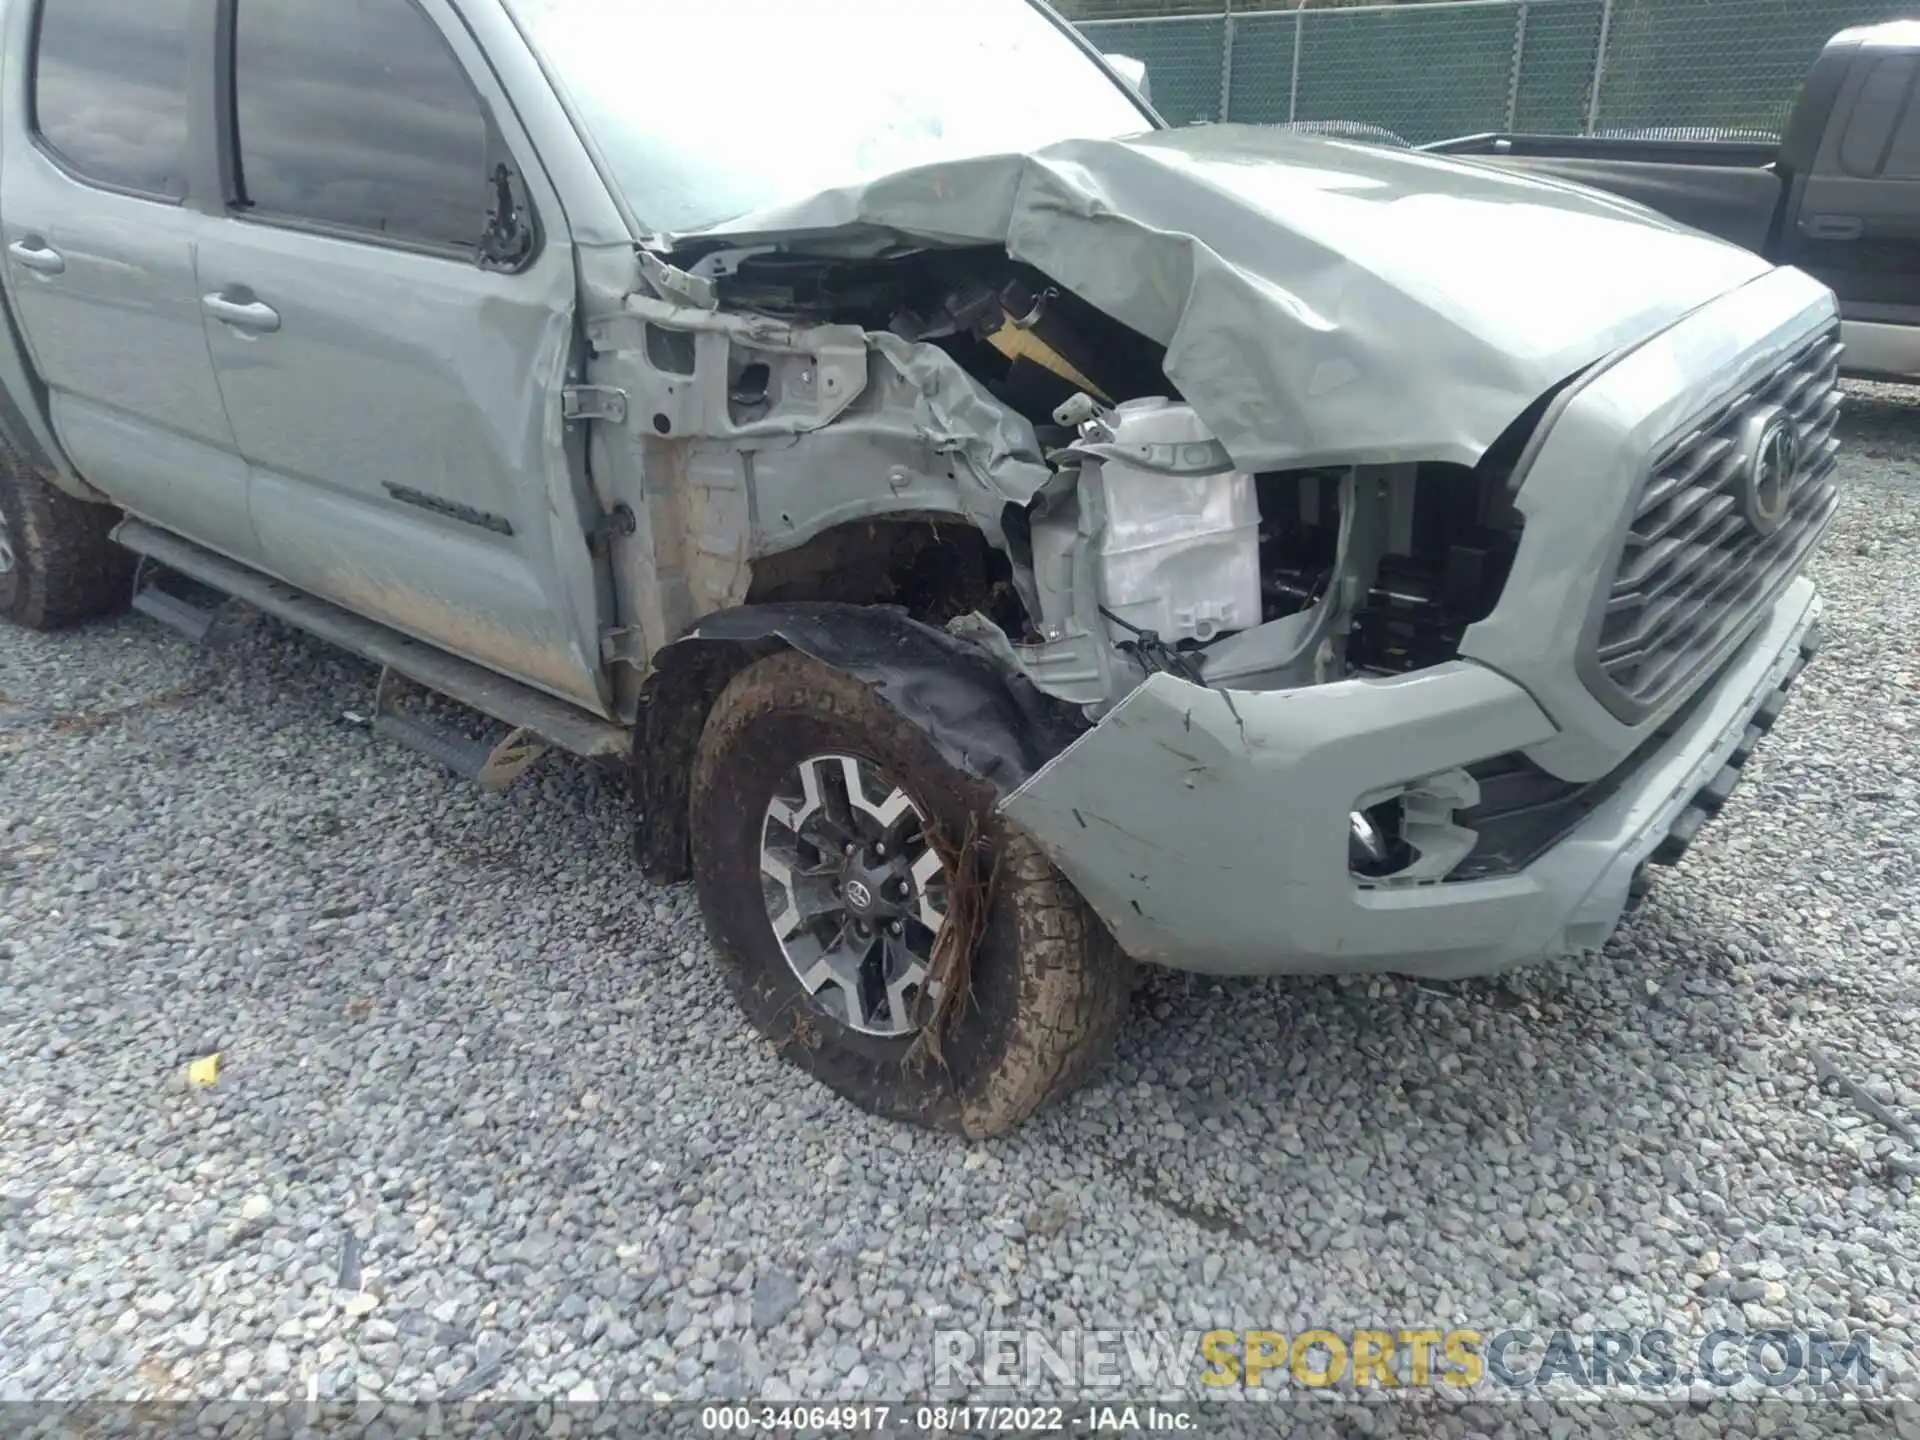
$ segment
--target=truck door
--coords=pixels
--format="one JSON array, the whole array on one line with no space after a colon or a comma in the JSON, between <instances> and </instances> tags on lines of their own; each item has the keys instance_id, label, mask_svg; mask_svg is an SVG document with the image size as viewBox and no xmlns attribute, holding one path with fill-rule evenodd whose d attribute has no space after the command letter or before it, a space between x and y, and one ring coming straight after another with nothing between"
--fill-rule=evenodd
<instances>
[{"instance_id":1,"label":"truck door","mask_svg":"<svg viewBox=\"0 0 1920 1440\"><path fill-rule=\"evenodd\" d=\"M192 211L199 144L210 137L211 115L197 113L189 57L206 49L197 33L206 9L190 0L21 0L6 9L4 164L0 169L0 235L6 291L47 397L52 429L81 475L132 511L244 560L256 549L247 514L245 465L237 457L205 342L192 261L193 234L208 218Z\"/></svg>"},{"instance_id":2,"label":"truck door","mask_svg":"<svg viewBox=\"0 0 1920 1440\"><path fill-rule=\"evenodd\" d=\"M235 0L231 7L230 213L198 249L206 338L241 452L251 466L251 504L266 569L320 596L602 713L600 584L587 540L587 491L563 444L561 390L574 345L575 271L565 214L482 53L445 0Z\"/></svg>"},{"instance_id":3,"label":"truck door","mask_svg":"<svg viewBox=\"0 0 1920 1440\"><path fill-rule=\"evenodd\" d=\"M1852 54L1810 159L1796 183L1796 204L1782 239L1780 259L1807 270L1836 291L1847 326L1850 365L1920 376L1920 25L1902 24L1851 32L1834 42ZM1810 139L1789 134L1788 147ZM1810 82L1809 96L1821 88Z\"/></svg>"}]
</instances>

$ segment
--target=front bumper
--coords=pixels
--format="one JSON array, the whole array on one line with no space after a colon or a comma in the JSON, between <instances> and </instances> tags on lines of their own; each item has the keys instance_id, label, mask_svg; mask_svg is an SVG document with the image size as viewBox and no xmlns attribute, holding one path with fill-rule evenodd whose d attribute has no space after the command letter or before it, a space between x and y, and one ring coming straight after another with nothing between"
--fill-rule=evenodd
<instances>
[{"instance_id":1,"label":"front bumper","mask_svg":"<svg viewBox=\"0 0 1920 1440\"><path fill-rule=\"evenodd\" d=\"M1348 870L1348 815L1369 794L1547 742L1556 729L1525 690L1489 668L1463 660L1409 675L1274 692L1220 692L1157 673L1002 803L1002 810L1040 843L1135 959L1217 975L1394 972L1442 979L1490 973L1529 959L1598 947L1636 896L1643 865L1673 859L1721 800L1814 642L1819 603L1810 580L1795 580L1672 735L1575 828L1523 870L1496 878L1365 889Z\"/></svg>"},{"instance_id":2,"label":"front bumper","mask_svg":"<svg viewBox=\"0 0 1920 1440\"><path fill-rule=\"evenodd\" d=\"M1900 381L1920 380L1920 326L1877 323L1861 321L1844 321L1841 335L1847 348L1843 366L1848 374Z\"/></svg>"}]
</instances>

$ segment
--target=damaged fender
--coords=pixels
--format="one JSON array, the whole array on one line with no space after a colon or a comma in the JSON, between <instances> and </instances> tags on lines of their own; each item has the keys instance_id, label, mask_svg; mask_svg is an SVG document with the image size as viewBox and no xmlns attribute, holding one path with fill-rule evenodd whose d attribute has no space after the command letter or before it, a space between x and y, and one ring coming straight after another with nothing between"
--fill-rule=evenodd
<instances>
[{"instance_id":1,"label":"damaged fender","mask_svg":"<svg viewBox=\"0 0 1920 1440\"><path fill-rule=\"evenodd\" d=\"M645 873L661 881L688 878L687 806L693 757L711 705L732 678L756 660L787 647L860 679L927 738L947 764L992 785L1003 796L1019 788L1073 738L1030 684L1002 668L975 646L914 620L898 607L800 603L735 607L709 615L658 654L641 696L634 733L633 783L641 815L635 848Z\"/></svg>"}]
</instances>

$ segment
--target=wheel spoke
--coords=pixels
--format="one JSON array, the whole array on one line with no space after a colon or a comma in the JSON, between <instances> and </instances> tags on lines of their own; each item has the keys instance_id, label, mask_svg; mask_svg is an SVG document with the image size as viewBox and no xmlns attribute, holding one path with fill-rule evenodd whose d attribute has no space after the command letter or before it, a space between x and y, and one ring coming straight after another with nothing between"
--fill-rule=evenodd
<instances>
[{"instance_id":1,"label":"wheel spoke","mask_svg":"<svg viewBox=\"0 0 1920 1440\"><path fill-rule=\"evenodd\" d=\"M863 1030L871 1029L875 1024L878 993L872 983L874 967L870 963L878 943L876 936L855 936L844 950L853 957L847 968L848 980L842 988L848 1007L850 1023Z\"/></svg>"},{"instance_id":2,"label":"wheel spoke","mask_svg":"<svg viewBox=\"0 0 1920 1440\"><path fill-rule=\"evenodd\" d=\"M932 892L935 882L944 878L944 864L938 852L931 845L914 864L911 873L916 888L917 904L917 917L921 924L936 935L944 922L944 913L934 906Z\"/></svg>"},{"instance_id":3,"label":"wheel spoke","mask_svg":"<svg viewBox=\"0 0 1920 1440\"><path fill-rule=\"evenodd\" d=\"M869 798L864 785L864 773L859 761L844 755L841 759L842 772L849 804L875 821L883 832L889 832L902 816L917 812L910 798L902 788L895 786L878 806Z\"/></svg>"},{"instance_id":4,"label":"wheel spoke","mask_svg":"<svg viewBox=\"0 0 1920 1440\"><path fill-rule=\"evenodd\" d=\"M788 804L777 795L769 804L767 814L768 819L780 824L798 836L805 821L823 807L818 768L822 761L814 759L802 762L797 768L802 790L802 799L797 807Z\"/></svg>"},{"instance_id":5,"label":"wheel spoke","mask_svg":"<svg viewBox=\"0 0 1920 1440\"><path fill-rule=\"evenodd\" d=\"M785 856L764 846L761 853L761 870L764 877L773 882L781 897L777 912L770 907L769 918L777 938L784 941L807 922L844 908L828 882L835 869L829 865L796 869Z\"/></svg>"},{"instance_id":6,"label":"wheel spoke","mask_svg":"<svg viewBox=\"0 0 1920 1440\"><path fill-rule=\"evenodd\" d=\"M817 995L828 984L844 990L858 970L858 956L849 950L846 943L852 933L852 922L848 920L840 925L831 939L824 944L810 966L803 971L796 969L797 976L808 993Z\"/></svg>"},{"instance_id":7,"label":"wheel spoke","mask_svg":"<svg viewBox=\"0 0 1920 1440\"><path fill-rule=\"evenodd\" d=\"M850 845L857 846L861 838L851 824L833 815L824 806L810 821L812 829L825 837L827 843L818 845L824 860L835 861Z\"/></svg>"},{"instance_id":8,"label":"wheel spoke","mask_svg":"<svg viewBox=\"0 0 1920 1440\"><path fill-rule=\"evenodd\" d=\"M886 992L889 1016L895 1024L910 1023L915 1019L909 997L909 992L925 987L928 970L902 943L890 942L887 948L890 967L902 966L901 972L887 983Z\"/></svg>"},{"instance_id":9,"label":"wheel spoke","mask_svg":"<svg viewBox=\"0 0 1920 1440\"><path fill-rule=\"evenodd\" d=\"M778 887L783 901L782 908L775 913L769 905L769 916L776 938L783 942L799 928L804 918L800 911L791 870L785 861L762 845L760 869L762 874Z\"/></svg>"},{"instance_id":10,"label":"wheel spoke","mask_svg":"<svg viewBox=\"0 0 1920 1440\"><path fill-rule=\"evenodd\" d=\"M852 764L857 785L857 763L843 757L823 757L813 762L821 767L822 816L833 833L851 843L859 841L855 808L848 794L847 767Z\"/></svg>"}]
</instances>

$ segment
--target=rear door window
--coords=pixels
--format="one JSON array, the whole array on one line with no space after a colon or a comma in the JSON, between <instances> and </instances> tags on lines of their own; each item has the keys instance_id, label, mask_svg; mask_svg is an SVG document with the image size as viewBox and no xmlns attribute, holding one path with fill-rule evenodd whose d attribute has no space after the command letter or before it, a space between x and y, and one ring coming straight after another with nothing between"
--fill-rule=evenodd
<instances>
[{"instance_id":1,"label":"rear door window","mask_svg":"<svg viewBox=\"0 0 1920 1440\"><path fill-rule=\"evenodd\" d=\"M1912 73L1901 118L1889 147L1883 174L1887 179L1920 180L1920 75Z\"/></svg>"},{"instance_id":2,"label":"rear door window","mask_svg":"<svg viewBox=\"0 0 1920 1440\"><path fill-rule=\"evenodd\" d=\"M101 186L176 201L187 194L188 153L187 43L192 0L42 0L36 31L31 99L35 132L46 148L75 177Z\"/></svg>"},{"instance_id":3,"label":"rear door window","mask_svg":"<svg viewBox=\"0 0 1920 1440\"><path fill-rule=\"evenodd\" d=\"M1861 179L1915 173L1911 168L1902 171L1896 159L1911 167L1915 145L1920 143L1920 114L1914 106L1915 57L1901 54L1877 60L1865 79L1843 133L1840 150L1841 169L1847 174Z\"/></svg>"},{"instance_id":4,"label":"rear door window","mask_svg":"<svg viewBox=\"0 0 1920 1440\"><path fill-rule=\"evenodd\" d=\"M237 0L234 93L240 199L246 211L418 247L472 254L485 228L492 194L488 180L490 129L484 106L436 24L411 0Z\"/></svg>"}]
</instances>

